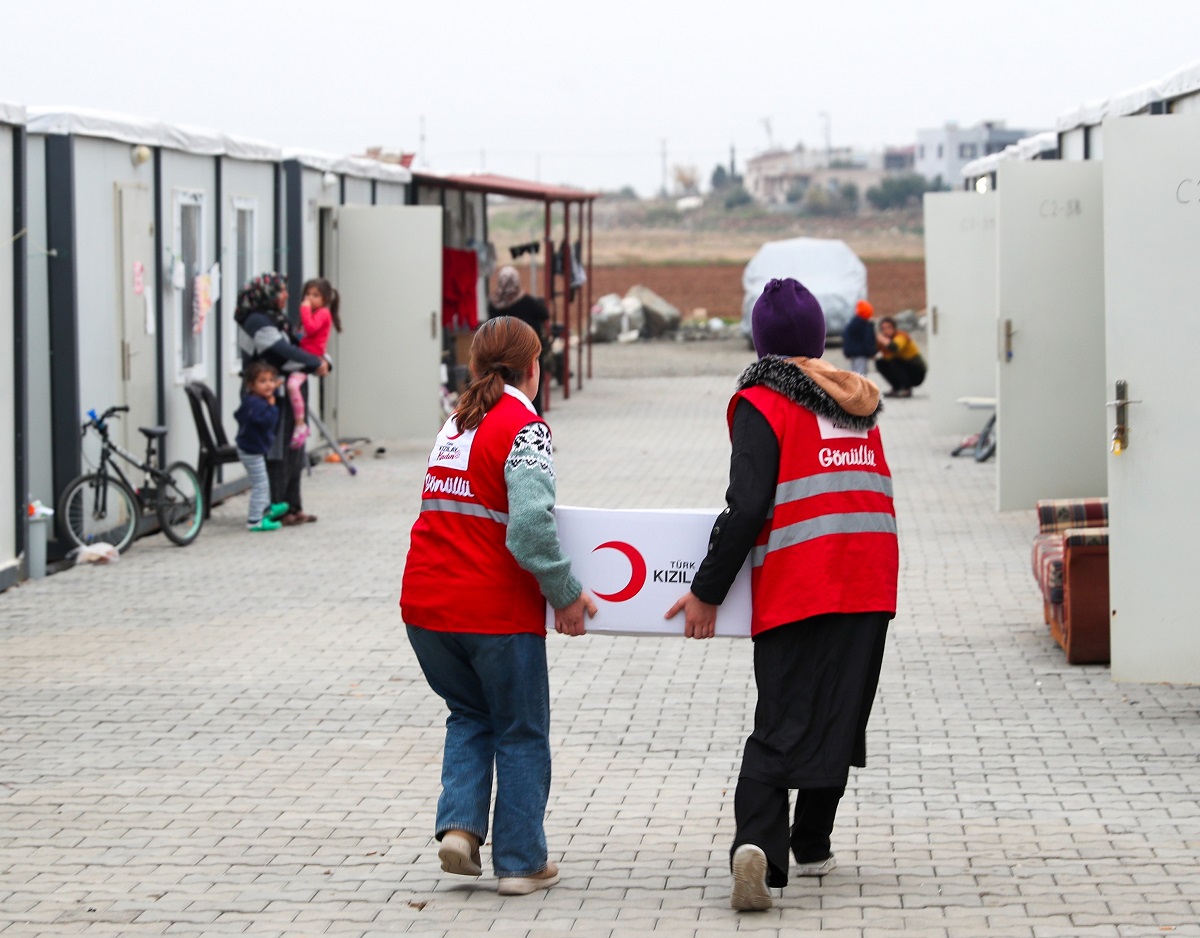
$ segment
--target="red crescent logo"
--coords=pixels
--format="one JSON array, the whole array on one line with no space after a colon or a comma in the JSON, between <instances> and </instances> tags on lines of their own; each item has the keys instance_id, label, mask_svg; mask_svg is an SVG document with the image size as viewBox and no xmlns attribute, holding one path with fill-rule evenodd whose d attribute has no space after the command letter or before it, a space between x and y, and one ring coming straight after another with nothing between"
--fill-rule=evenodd
<instances>
[{"instance_id":1,"label":"red crescent logo","mask_svg":"<svg viewBox=\"0 0 1200 938\"><path fill-rule=\"evenodd\" d=\"M617 541L608 541L594 548L593 552L603 549L614 549L622 552L631 564L631 576L629 582L621 589L613 593L607 594L593 591L595 596L601 599L612 602L624 602L634 597L641 590L645 583L647 575L647 564L638 550L628 543Z\"/></svg>"}]
</instances>

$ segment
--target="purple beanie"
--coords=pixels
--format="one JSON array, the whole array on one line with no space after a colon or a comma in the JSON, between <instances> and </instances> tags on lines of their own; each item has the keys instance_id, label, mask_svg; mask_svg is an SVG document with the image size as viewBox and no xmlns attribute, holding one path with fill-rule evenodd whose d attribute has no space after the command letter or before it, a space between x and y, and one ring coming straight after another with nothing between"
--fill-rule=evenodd
<instances>
[{"instance_id":1,"label":"purple beanie","mask_svg":"<svg viewBox=\"0 0 1200 938\"><path fill-rule=\"evenodd\" d=\"M804 286L794 279L771 279L765 286L752 311L752 333L755 349L759 358L774 355L790 358L797 357L820 358L825 350L826 329L825 318L819 302Z\"/></svg>"}]
</instances>

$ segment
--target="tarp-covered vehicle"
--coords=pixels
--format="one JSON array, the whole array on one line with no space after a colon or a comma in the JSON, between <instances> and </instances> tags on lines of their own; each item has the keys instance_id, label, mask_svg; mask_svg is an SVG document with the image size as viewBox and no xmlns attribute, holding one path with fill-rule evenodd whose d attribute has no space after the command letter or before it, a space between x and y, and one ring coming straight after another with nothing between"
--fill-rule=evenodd
<instances>
[{"instance_id":1,"label":"tarp-covered vehicle","mask_svg":"<svg viewBox=\"0 0 1200 938\"><path fill-rule=\"evenodd\" d=\"M751 343L751 316L754 305L768 281L775 278L792 278L803 284L818 300L825 315L828 340L840 342L843 329L855 314L857 302L867 298L867 278L866 267L853 251L841 240L801 238L765 243L746 266L743 276L744 290L742 332Z\"/></svg>"}]
</instances>

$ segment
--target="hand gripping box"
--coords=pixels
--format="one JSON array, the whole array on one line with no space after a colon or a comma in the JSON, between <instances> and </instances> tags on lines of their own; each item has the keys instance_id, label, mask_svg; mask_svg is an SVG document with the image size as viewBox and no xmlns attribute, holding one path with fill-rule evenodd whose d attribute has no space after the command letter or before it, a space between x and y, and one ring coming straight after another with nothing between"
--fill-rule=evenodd
<instances>
[{"instance_id":1,"label":"hand gripping box","mask_svg":"<svg viewBox=\"0 0 1200 938\"><path fill-rule=\"evenodd\" d=\"M554 509L561 543L572 564L573 573L594 598L598 609L596 617L586 621L587 632L612 635L683 636L685 624L683 612L670 620L663 619L666 612L690 588L691 580L707 552L710 533L719 510L613 510L560 506ZM751 615L750 560L744 564L717 615L716 636L749 638ZM547 630L554 631L554 610L547 604Z\"/></svg>"}]
</instances>

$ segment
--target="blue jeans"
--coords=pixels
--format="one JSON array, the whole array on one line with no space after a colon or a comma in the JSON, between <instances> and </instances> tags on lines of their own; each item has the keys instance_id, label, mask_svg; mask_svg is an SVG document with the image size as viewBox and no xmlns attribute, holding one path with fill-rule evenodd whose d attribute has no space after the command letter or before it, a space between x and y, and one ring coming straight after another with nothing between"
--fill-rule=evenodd
<instances>
[{"instance_id":1,"label":"blue jeans","mask_svg":"<svg viewBox=\"0 0 1200 938\"><path fill-rule=\"evenodd\" d=\"M498 878L536 875L548 865L544 821L551 779L548 672L544 636L537 634L494 635L440 632L407 625L407 635L431 689L444 699L449 709L442 769L442 792L437 806L436 837L440 840L447 830L464 830L486 841L494 769L497 783L492 852L493 865Z\"/></svg>"},{"instance_id":2,"label":"blue jeans","mask_svg":"<svg viewBox=\"0 0 1200 938\"><path fill-rule=\"evenodd\" d=\"M249 525L257 524L263 517L270 505L270 488L265 458L263 454L251 454L238 449L237 454L245 468L251 484L247 521Z\"/></svg>"}]
</instances>

